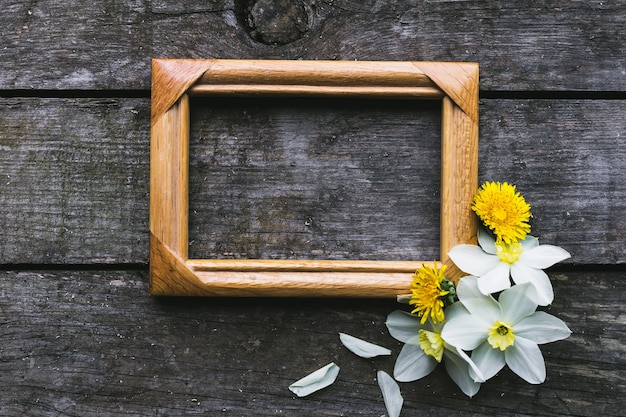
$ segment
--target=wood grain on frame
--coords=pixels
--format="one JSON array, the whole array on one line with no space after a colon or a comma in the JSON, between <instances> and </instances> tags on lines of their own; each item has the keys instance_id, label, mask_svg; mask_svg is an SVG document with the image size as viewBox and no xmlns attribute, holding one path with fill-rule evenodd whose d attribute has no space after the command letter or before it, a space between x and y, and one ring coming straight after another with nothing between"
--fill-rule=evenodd
<instances>
[{"instance_id":1,"label":"wood grain on frame","mask_svg":"<svg viewBox=\"0 0 626 417\"><path fill-rule=\"evenodd\" d=\"M403 62L216 60L160 60L153 60L150 177L150 294L157 295L260 296L320 296L391 297L408 292L413 272L423 264L432 265L432 260L399 261L263 260L210 260L188 259L188 231L189 95L233 96L240 97L261 96L355 97L412 100L441 100L442 106L441 240L439 261L449 266L448 276L457 280L461 274L449 261L447 254L451 246L475 240L476 226L469 204L478 185L478 65L472 63Z\"/></svg>"}]
</instances>

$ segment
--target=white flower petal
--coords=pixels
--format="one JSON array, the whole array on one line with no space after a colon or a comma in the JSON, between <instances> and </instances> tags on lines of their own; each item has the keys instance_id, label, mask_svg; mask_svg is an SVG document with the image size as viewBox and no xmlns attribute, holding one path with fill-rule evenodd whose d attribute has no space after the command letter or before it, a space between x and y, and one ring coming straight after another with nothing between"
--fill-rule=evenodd
<instances>
[{"instance_id":1,"label":"white flower petal","mask_svg":"<svg viewBox=\"0 0 626 417\"><path fill-rule=\"evenodd\" d=\"M418 335L419 331L423 327L420 323L420 319L416 316L407 312L399 310L396 310L389 314L386 321L386 325L391 336L397 340L406 343L411 339Z\"/></svg>"},{"instance_id":2,"label":"white flower petal","mask_svg":"<svg viewBox=\"0 0 626 417\"><path fill-rule=\"evenodd\" d=\"M340 369L335 363L331 363L317 370L290 385L289 388L293 393L300 397L306 396L330 385L335 381Z\"/></svg>"},{"instance_id":3,"label":"white flower petal","mask_svg":"<svg viewBox=\"0 0 626 417\"><path fill-rule=\"evenodd\" d=\"M506 362L510 369L524 380L532 384L539 384L545 381L546 374L545 363L541 351L536 343L522 337L516 336L514 345L505 350L505 356Z\"/></svg>"},{"instance_id":4,"label":"white flower petal","mask_svg":"<svg viewBox=\"0 0 626 417\"><path fill-rule=\"evenodd\" d=\"M545 312L539 311L530 316L523 319L514 325L514 332L516 336L521 336L538 344L543 344L565 339L571 334L571 331L563 321Z\"/></svg>"},{"instance_id":5,"label":"white flower petal","mask_svg":"<svg viewBox=\"0 0 626 417\"><path fill-rule=\"evenodd\" d=\"M532 284L535 290L535 294L529 294L529 296L535 300L538 305L546 306L553 302L554 296L553 288L548 276L544 271L529 266L519 261L511 266L511 275L515 283L520 284L528 283Z\"/></svg>"},{"instance_id":6,"label":"white flower petal","mask_svg":"<svg viewBox=\"0 0 626 417\"><path fill-rule=\"evenodd\" d=\"M387 412L388 417L399 417L403 403L403 399L398 384L393 379L393 378L383 371L377 371L377 377L378 383L382 393Z\"/></svg>"},{"instance_id":7,"label":"white flower petal","mask_svg":"<svg viewBox=\"0 0 626 417\"><path fill-rule=\"evenodd\" d=\"M426 355L422 349L417 345L411 344L405 344L399 354L394 367L394 375L395 379L401 382L411 382L429 375L436 367L438 363L433 357Z\"/></svg>"},{"instance_id":8,"label":"white flower petal","mask_svg":"<svg viewBox=\"0 0 626 417\"><path fill-rule=\"evenodd\" d=\"M475 348L487 338L488 334L488 327L494 322L488 323L477 320L477 317L468 313L466 314L460 313L445 322L441 334L444 341L453 346L466 350L471 350Z\"/></svg>"},{"instance_id":9,"label":"white flower petal","mask_svg":"<svg viewBox=\"0 0 626 417\"><path fill-rule=\"evenodd\" d=\"M479 391L481 384L480 382L475 382L469 374L469 366L465 359L461 357L452 351L448 350L444 350L444 363L448 374L461 390L466 395L471 398Z\"/></svg>"},{"instance_id":10,"label":"white flower petal","mask_svg":"<svg viewBox=\"0 0 626 417\"><path fill-rule=\"evenodd\" d=\"M495 244L495 237L483 227L480 227L477 234L478 242L481 248L487 253L492 255L496 255L497 251Z\"/></svg>"},{"instance_id":11,"label":"white flower petal","mask_svg":"<svg viewBox=\"0 0 626 417\"><path fill-rule=\"evenodd\" d=\"M535 237L528 235L527 235L525 239L519 241L524 251L529 250L535 247L539 246L538 239Z\"/></svg>"},{"instance_id":12,"label":"white flower petal","mask_svg":"<svg viewBox=\"0 0 626 417\"><path fill-rule=\"evenodd\" d=\"M403 304L409 304L409 302L412 298L412 294L404 294L400 295L397 295L397 302Z\"/></svg>"},{"instance_id":13,"label":"white flower petal","mask_svg":"<svg viewBox=\"0 0 626 417\"><path fill-rule=\"evenodd\" d=\"M509 277L510 265L500 261L493 269L478 278L478 286L482 294L486 295L502 291L510 287L510 281Z\"/></svg>"},{"instance_id":14,"label":"white flower petal","mask_svg":"<svg viewBox=\"0 0 626 417\"><path fill-rule=\"evenodd\" d=\"M529 316L535 312L538 305L531 297L535 295L535 291L532 285L528 283L524 284L518 284L502 292L499 297L499 302L501 307L502 313L501 319L507 323L513 325L525 317Z\"/></svg>"},{"instance_id":15,"label":"white flower petal","mask_svg":"<svg viewBox=\"0 0 626 417\"><path fill-rule=\"evenodd\" d=\"M364 358L372 358L377 356L386 355L391 355L391 350L383 347L361 339L355 337L344 333L339 333L340 340L345 347L352 352L357 355Z\"/></svg>"},{"instance_id":16,"label":"white flower petal","mask_svg":"<svg viewBox=\"0 0 626 417\"><path fill-rule=\"evenodd\" d=\"M460 244L453 247L448 254L450 258L458 268L466 273L478 276L483 275L496 266L500 261L496 255L491 255L482 250L479 246L464 244Z\"/></svg>"},{"instance_id":17,"label":"white flower petal","mask_svg":"<svg viewBox=\"0 0 626 417\"><path fill-rule=\"evenodd\" d=\"M540 245L528 250L524 250L520 256L519 261L520 261L532 267L540 269L545 269L572 256L565 250L557 246L551 245Z\"/></svg>"},{"instance_id":18,"label":"white flower petal","mask_svg":"<svg viewBox=\"0 0 626 417\"><path fill-rule=\"evenodd\" d=\"M462 359L466 362L468 366L468 370L471 370L472 374L472 377L475 382L481 382L479 383L485 382L485 378L482 375L482 373L475 363L471 359L466 352L456 347L448 346L448 350L449 350L454 354Z\"/></svg>"},{"instance_id":19,"label":"white flower petal","mask_svg":"<svg viewBox=\"0 0 626 417\"><path fill-rule=\"evenodd\" d=\"M480 375L485 381L496 375L505 365L505 357L504 352L500 351L500 349L494 349L486 340L472 352L471 359L481 371L482 375ZM475 375L470 368L470 376L475 377L479 377L479 375Z\"/></svg>"},{"instance_id":20,"label":"white flower petal","mask_svg":"<svg viewBox=\"0 0 626 417\"><path fill-rule=\"evenodd\" d=\"M497 320L500 314L500 308L498 302L490 296L482 294L478 286L478 278L473 276L468 276L461 279L458 284L456 289L458 298L466 309L474 316L481 319L490 325L496 320Z\"/></svg>"},{"instance_id":21,"label":"white flower petal","mask_svg":"<svg viewBox=\"0 0 626 417\"><path fill-rule=\"evenodd\" d=\"M460 301L455 301L454 303L445 308L445 320L448 321L459 315L465 315L470 314Z\"/></svg>"}]
</instances>

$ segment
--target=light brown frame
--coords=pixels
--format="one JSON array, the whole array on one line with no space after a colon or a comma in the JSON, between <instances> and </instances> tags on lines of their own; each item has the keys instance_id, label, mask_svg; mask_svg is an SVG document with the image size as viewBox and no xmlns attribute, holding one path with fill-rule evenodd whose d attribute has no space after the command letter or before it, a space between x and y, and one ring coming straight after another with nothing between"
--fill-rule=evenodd
<instances>
[{"instance_id":1,"label":"light brown frame","mask_svg":"<svg viewBox=\"0 0 626 417\"><path fill-rule=\"evenodd\" d=\"M189 95L238 96L287 96L350 97L442 100L442 151L440 261L448 266L448 276L458 279L460 272L450 263L447 253L454 245L475 240L476 224L469 205L478 185L478 65L474 63L311 61L219 60L155 59L152 64L152 93L150 175L150 295L257 296L342 296L391 297L408 292L413 272L423 264L433 265L431 261L232 260L197 260L188 258L188 221Z\"/></svg>"}]
</instances>

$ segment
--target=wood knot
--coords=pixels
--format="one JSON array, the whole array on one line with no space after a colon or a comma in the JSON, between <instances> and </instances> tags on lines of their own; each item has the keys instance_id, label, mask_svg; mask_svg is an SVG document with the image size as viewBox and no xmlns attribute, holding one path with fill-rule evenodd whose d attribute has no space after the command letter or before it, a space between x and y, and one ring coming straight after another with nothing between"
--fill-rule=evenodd
<instances>
[{"instance_id":1,"label":"wood knot","mask_svg":"<svg viewBox=\"0 0 626 417\"><path fill-rule=\"evenodd\" d=\"M237 6L240 22L253 40L269 45L284 45L295 41L303 37L309 28L310 21L309 10L302 1L296 0L239 0Z\"/></svg>"}]
</instances>

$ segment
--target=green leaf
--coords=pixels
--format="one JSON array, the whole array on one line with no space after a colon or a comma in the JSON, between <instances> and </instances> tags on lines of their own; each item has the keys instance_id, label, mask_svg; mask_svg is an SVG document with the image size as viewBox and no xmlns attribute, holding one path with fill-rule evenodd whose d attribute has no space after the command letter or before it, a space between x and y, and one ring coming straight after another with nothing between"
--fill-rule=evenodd
<instances>
[{"instance_id":1,"label":"green leaf","mask_svg":"<svg viewBox=\"0 0 626 417\"><path fill-rule=\"evenodd\" d=\"M391 417L399 417L403 403L403 398L400 392L400 388L393 378L383 371L378 371L377 375L378 383L382 393L388 416Z\"/></svg>"},{"instance_id":2,"label":"green leaf","mask_svg":"<svg viewBox=\"0 0 626 417\"><path fill-rule=\"evenodd\" d=\"M340 369L335 363L331 363L317 370L290 385L289 388L293 393L300 397L306 396L312 393L322 389L334 383L336 379Z\"/></svg>"},{"instance_id":3,"label":"green leaf","mask_svg":"<svg viewBox=\"0 0 626 417\"><path fill-rule=\"evenodd\" d=\"M366 358L370 358L382 355L391 355L391 350L344 333L339 333L340 340L346 348L355 354L361 357Z\"/></svg>"}]
</instances>

